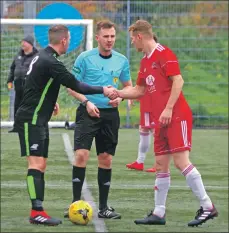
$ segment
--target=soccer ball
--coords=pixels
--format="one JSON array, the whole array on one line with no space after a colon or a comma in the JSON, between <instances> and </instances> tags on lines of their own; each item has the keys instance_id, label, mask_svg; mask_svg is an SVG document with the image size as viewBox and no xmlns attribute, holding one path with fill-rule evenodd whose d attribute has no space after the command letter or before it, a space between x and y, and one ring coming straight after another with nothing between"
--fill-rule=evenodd
<instances>
[{"instance_id":1,"label":"soccer ball","mask_svg":"<svg viewBox=\"0 0 229 233\"><path fill-rule=\"evenodd\" d=\"M79 225L87 225L89 221L91 221L93 213L93 210L90 204L87 202L83 200L79 200L79 201L74 202L70 205L69 210L69 218L72 223Z\"/></svg>"}]
</instances>

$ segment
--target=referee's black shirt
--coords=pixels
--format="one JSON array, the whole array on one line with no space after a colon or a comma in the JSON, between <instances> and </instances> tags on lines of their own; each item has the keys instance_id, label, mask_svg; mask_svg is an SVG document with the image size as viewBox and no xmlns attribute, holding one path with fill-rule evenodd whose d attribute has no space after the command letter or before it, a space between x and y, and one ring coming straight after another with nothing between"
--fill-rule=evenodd
<instances>
[{"instance_id":1,"label":"referee's black shirt","mask_svg":"<svg viewBox=\"0 0 229 233\"><path fill-rule=\"evenodd\" d=\"M23 98L20 104L19 108L16 113L15 122L27 122L31 123L35 125L45 125L51 118L58 95L61 84L78 92L84 94L99 94L103 93L103 87L92 87L78 81L66 68L61 61L58 60L58 53L51 47L49 46L44 49L40 50L31 63L27 73L24 89Z\"/></svg>"}]
</instances>

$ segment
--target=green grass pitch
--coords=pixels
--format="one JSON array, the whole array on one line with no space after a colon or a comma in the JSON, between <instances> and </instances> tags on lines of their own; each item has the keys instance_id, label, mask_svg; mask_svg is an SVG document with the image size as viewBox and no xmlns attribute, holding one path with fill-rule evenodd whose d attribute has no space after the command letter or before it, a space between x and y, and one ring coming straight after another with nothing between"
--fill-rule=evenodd
<instances>
[{"instance_id":1,"label":"green grass pitch","mask_svg":"<svg viewBox=\"0 0 229 233\"><path fill-rule=\"evenodd\" d=\"M137 156L137 150L139 137L137 129L121 129L117 152L113 160L113 164L111 188L109 196L109 204L122 214L122 220L105 220L105 225L108 232L228 232L228 130L193 130L193 149L191 155L191 160L200 172L209 195L212 199L219 212L219 217L209 221L198 228L191 228L187 227L187 223L192 220L196 212L199 207L198 202L186 185L184 177L174 167L171 162L171 188L168 195L166 218L167 222L166 226L149 226L135 225L133 221L137 218L142 218L153 208L154 202L154 195L153 190L155 175L150 173L127 170L124 164L134 161ZM49 158L45 177L46 181L46 186L44 206L47 211L51 216L63 219L63 224L56 227L48 227L33 225L29 224L28 220L30 208L30 204L25 181L27 171L26 166L27 163L25 158L20 158L19 142L17 134L7 133L7 130L2 130L1 135L1 232L95 232L95 228L92 222L85 226L77 226L63 218L63 211L70 203L72 198L71 181L71 167L68 161L63 142L62 134L66 132L69 136L73 145L73 131L69 131L58 129L50 129L50 143ZM94 147L93 147L86 172L87 183L96 204L98 207L97 166L97 160ZM150 167L153 163L154 159L152 155L152 147L145 162L145 168Z\"/></svg>"}]
</instances>

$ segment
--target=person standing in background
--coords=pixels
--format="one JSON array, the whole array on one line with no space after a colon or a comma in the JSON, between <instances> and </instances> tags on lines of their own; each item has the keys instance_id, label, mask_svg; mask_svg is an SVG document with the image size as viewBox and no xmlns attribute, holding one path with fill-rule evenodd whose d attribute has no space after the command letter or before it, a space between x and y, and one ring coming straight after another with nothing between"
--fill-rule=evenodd
<instances>
[{"instance_id":1,"label":"person standing in background","mask_svg":"<svg viewBox=\"0 0 229 233\"><path fill-rule=\"evenodd\" d=\"M139 97L140 107L140 117L139 132L140 138L138 148L138 155L137 160L131 163L127 164L126 163L126 168L135 170L142 171L144 170L144 164L146 157L146 155L150 147L151 143L151 135L153 136L154 133L153 124L152 110L153 106L151 102L151 97L150 92L146 91L144 95L140 99ZM146 172L156 172L156 170L154 166L152 166L152 167L145 170Z\"/></svg>"},{"instance_id":2,"label":"person standing in background","mask_svg":"<svg viewBox=\"0 0 229 233\"><path fill-rule=\"evenodd\" d=\"M14 117L22 99L23 94L23 90L25 79L26 73L32 60L38 52L34 45L34 40L33 36L29 35L26 36L26 37L22 39L21 43L21 47L17 55L15 56L13 61L10 67L10 71L9 73L7 82L8 90L10 90L14 87L15 92L14 109ZM12 130L8 132L13 132Z\"/></svg>"}]
</instances>

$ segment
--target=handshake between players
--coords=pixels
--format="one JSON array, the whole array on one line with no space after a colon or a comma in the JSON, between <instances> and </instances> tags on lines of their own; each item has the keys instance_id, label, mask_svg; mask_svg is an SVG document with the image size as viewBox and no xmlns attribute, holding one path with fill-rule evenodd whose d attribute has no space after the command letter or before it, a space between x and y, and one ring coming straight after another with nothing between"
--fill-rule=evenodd
<instances>
[{"instance_id":1,"label":"handshake between players","mask_svg":"<svg viewBox=\"0 0 229 233\"><path fill-rule=\"evenodd\" d=\"M103 91L104 96L108 97L110 100L113 100L121 96L119 96L119 91L115 88L111 86L106 86L108 87L103 87L104 93Z\"/></svg>"},{"instance_id":2,"label":"handshake between players","mask_svg":"<svg viewBox=\"0 0 229 233\"><path fill-rule=\"evenodd\" d=\"M103 92L104 96L108 97L111 100L113 100L121 96L118 95L120 95L118 90L112 86L104 86L103 88ZM73 96L74 96L74 92L75 94L76 92L69 88L67 88L68 93Z\"/></svg>"},{"instance_id":3,"label":"handshake between players","mask_svg":"<svg viewBox=\"0 0 229 233\"><path fill-rule=\"evenodd\" d=\"M76 92L69 88L67 88L68 94L72 96L81 101L86 108L88 113L91 117L94 117L99 118L100 116L100 112L98 108L94 103L90 102L87 98L80 94ZM119 92L121 92L112 86L104 86L103 88L103 92L104 96L108 97L110 100L108 104L113 107L118 107L118 106L122 100L122 99Z\"/></svg>"}]
</instances>

